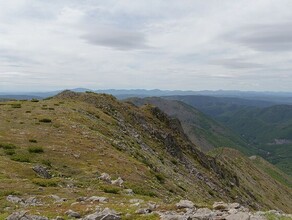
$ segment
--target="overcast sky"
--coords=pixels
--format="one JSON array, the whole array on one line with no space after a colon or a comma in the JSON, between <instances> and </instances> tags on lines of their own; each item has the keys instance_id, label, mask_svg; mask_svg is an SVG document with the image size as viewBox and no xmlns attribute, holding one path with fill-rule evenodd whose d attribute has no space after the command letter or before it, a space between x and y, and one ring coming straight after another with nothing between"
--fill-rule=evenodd
<instances>
[{"instance_id":1,"label":"overcast sky","mask_svg":"<svg viewBox=\"0 0 292 220\"><path fill-rule=\"evenodd\" d=\"M0 91L36 91L83 87L94 89L105 89L109 88L124 89L142 88L147 89L213 90L222 89L251 90L292 91L292 0L149 0L4 0L0 0Z\"/></svg>"}]
</instances>

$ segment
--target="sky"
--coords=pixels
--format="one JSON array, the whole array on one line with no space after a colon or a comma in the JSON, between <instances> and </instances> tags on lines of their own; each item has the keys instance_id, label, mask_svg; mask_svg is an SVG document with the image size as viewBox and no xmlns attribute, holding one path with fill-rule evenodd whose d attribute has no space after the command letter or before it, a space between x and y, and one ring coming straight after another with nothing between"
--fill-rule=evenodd
<instances>
[{"instance_id":1,"label":"sky","mask_svg":"<svg viewBox=\"0 0 292 220\"><path fill-rule=\"evenodd\" d=\"M292 0L146 0L14 0L0 0L0 91L46 91L81 87L92 89L137 89L190 90L209 90L292 91Z\"/></svg>"}]
</instances>

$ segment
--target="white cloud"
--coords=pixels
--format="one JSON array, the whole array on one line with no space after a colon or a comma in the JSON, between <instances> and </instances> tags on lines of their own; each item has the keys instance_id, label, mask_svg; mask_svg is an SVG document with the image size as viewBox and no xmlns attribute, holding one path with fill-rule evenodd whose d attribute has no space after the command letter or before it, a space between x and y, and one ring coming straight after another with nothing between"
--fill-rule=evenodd
<instances>
[{"instance_id":1,"label":"white cloud","mask_svg":"<svg viewBox=\"0 0 292 220\"><path fill-rule=\"evenodd\" d=\"M292 4L291 0L259 0L255 1L211 0L201 1L197 0L167 1L158 0L142 1L119 0L99 1L56 0L48 1L26 0L0 1L0 72L1 90L15 89L14 84L21 90L59 89L76 87L103 88L141 88L186 89L196 90L203 89L285 90L290 90L289 83L292 79L292 47L290 27L292 16L290 11ZM25 73L24 75L14 73Z\"/></svg>"}]
</instances>

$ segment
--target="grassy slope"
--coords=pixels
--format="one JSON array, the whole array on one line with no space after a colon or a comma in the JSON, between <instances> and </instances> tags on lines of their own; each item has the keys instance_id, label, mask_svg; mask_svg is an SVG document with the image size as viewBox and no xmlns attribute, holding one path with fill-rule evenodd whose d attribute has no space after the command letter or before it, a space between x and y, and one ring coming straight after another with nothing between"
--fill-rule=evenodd
<instances>
[{"instance_id":1,"label":"grassy slope","mask_svg":"<svg viewBox=\"0 0 292 220\"><path fill-rule=\"evenodd\" d=\"M105 206L113 207L119 211L132 210L128 200L132 198L122 194L122 188L111 186L97 179L99 173L107 172L114 178L121 176L125 181L125 187L133 189L136 193L136 197L142 197L146 200L171 202L181 198L188 198L199 204L210 204L214 201L223 200L237 201L248 205L254 208L273 208L269 200L257 202L246 191L245 185L239 182L239 187L234 185L235 177L231 169L226 169L215 162L211 157L207 157L195 149L182 133L178 122L170 119L160 111L150 106L139 108L129 104L119 102L110 95L81 94L66 92L54 98L38 102L24 101L1 103L0 108L0 144L7 143L16 145L15 154L10 156L6 149L0 149L0 211L11 205L4 200L7 194L19 194L25 197L35 195L47 202L50 206L35 207L32 211L54 215L59 215L69 208L71 203L79 196L104 195L110 198L110 203ZM287 191L287 187L274 183L279 192L271 192L272 197L278 194L283 197L281 201L276 201L276 206L286 211L291 207L291 191ZM54 176L52 180L44 180L36 176L31 167L36 164L43 164L49 167ZM66 197L70 201L59 206L45 196L55 194ZM44 153L28 153L29 146L41 146ZM51 119L52 123L41 123L40 119ZM75 207L75 211L86 212L80 207ZM18 162L17 159L26 160L28 162ZM33 139L38 143L28 142ZM123 202L125 206L118 206Z\"/></svg>"},{"instance_id":2,"label":"grassy slope","mask_svg":"<svg viewBox=\"0 0 292 220\"><path fill-rule=\"evenodd\" d=\"M211 152L208 153L216 158L223 165L227 167L232 168L239 178L240 182L248 189L246 192L254 195L254 199L259 202L264 201L268 202L272 206L279 207L277 203L281 200L281 204L290 203L291 199L291 189L292 179L269 163L261 158L257 157L252 159L245 157L239 152L235 150L226 148L218 148L220 149L215 149ZM284 190L281 194L278 190L276 182L279 182L287 186L286 191L289 195L284 202L283 197Z\"/></svg>"}]
</instances>

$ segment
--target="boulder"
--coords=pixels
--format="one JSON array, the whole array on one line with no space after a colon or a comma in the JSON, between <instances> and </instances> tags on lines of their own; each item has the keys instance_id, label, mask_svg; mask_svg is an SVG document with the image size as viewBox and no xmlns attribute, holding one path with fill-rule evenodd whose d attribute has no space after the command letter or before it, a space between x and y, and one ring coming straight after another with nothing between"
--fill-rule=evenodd
<instances>
[{"instance_id":1,"label":"boulder","mask_svg":"<svg viewBox=\"0 0 292 220\"><path fill-rule=\"evenodd\" d=\"M76 218L81 218L81 215L79 213L72 210L69 210L64 213L69 217Z\"/></svg>"},{"instance_id":2,"label":"boulder","mask_svg":"<svg viewBox=\"0 0 292 220\"><path fill-rule=\"evenodd\" d=\"M14 195L8 195L6 198L7 201L14 203L24 204L25 202L23 199Z\"/></svg>"},{"instance_id":3,"label":"boulder","mask_svg":"<svg viewBox=\"0 0 292 220\"><path fill-rule=\"evenodd\" d=\"M228 204L221 201L222 202L215 202L213 205L213 209L216 210L228 210L229 209L229 205Z\"/></svg>"},{"instance_id":4,"label":"boulder","mask_svg":"<svg viewBox=\"0 0 292 220\"><path fill-rule=\"evenodd\" d=\"M43 178L48 179L52 178L51 174L46 170L48 169L40 165L37 165L32 168L37 174L39 176Z\"/></svg>"},{"instance_id":5,"label":"boulder","mask_svg":"<svg viewBox=\"0 0 292 220\"><path fill-rule=\"evenodd\" d=\"M139 209L134 213L139 214L148 214L152 212L152 210L148 208L141 208L143 209Z\"/></svg>"},{"instance_id":6,"label":"boulder","mask_svg":"<svg viewBox=\"0 0 292 220\"><path fill-rule=\"evenodd\" d=\"M88 198L84 201L95 202L107 203L109 201L108 198L104 197L92 196Z\"/></svg>"},{"instance_id":7,"label":"boulder","mask_svg":"<svg viewBox=\"0 0 292 220\"><path fill-rule=\"evenodd\" d=\"M122 187L123 186L124 180L120 177L117 178L119 179L113 180L111 182L112 185L116 185L120 187Z\"/></svg>"},{"instance_id":8,"label":"boulder","mask_svg":"<svg viewBox=\"0 0 292 220\"><path fill-rule=\"evenodd\" d=\"M125 189L124 188L123 193L129 195L134 195L134 193L132 189Z\"/></svg>"},{"instance_id":9,"label":"boulder","mask_svg":"<svg viewBox=\"0 0 292 220\"><path fill-rule=\"evenodd\" d=\"M99 178L99 179L109 183L111 183L111 176L110 175L106 173L102 173Z\"/></svg>"},{"instance_id":10,"label":"boulder","mask_svg":"<svg viewBox=\"0 0 292 220\"><path fill-rule=\"evenodd\" d=\"M179 209L186 208L193 208L194 207L194 203L192 201L186 200L180 200L180 202L176 203L176 207Z\"/></svg>"},{"instance_id":11,"label":"boulder","mask_svg":"<svg viewBox=\"0 0 292 220\"><path fill-rule=\"evenodd\" d=\"M15 212L10 215L5 219L8 220L48 220L48 218L46 217L34 215L29 215L28 216L27 211L22 211L18 212Z\"/></svg>"},{"instance_id":12,"label":"boulder","mask_svg":"<svg viewBox=\"0 0 292 220\"><path fill-rule=\"evenodd\" d=\"M112 210L108 208L103 209L105 210L100 211L96 211L95 213L85 216L86 217L82 220L121 220L121 219L120 215L113 210Z\"/></svg>"},{"instance_id":13,"label":"boulder","mask_svg":"<svg viewBox=\"0 0 292 220\"><path fill-rule=\"evenodd\" d=\"M198 209L197 209L195 213L192 216L193 219L212 219L212 216L213 218L216 214L214 212L207 208L200 208Z\"/></svg>"},{"instance_id":14,"label":"boulder","mask_svg":"<svg viewBox=\"0 0 292 220\"><path fill-rule=\"evenodd\" d=\"M250 217L249 213L243 212L239 212L237 213L228 215L225 219L228 220L249 220L250 218Z\"/></svg>"}]
</instances>

